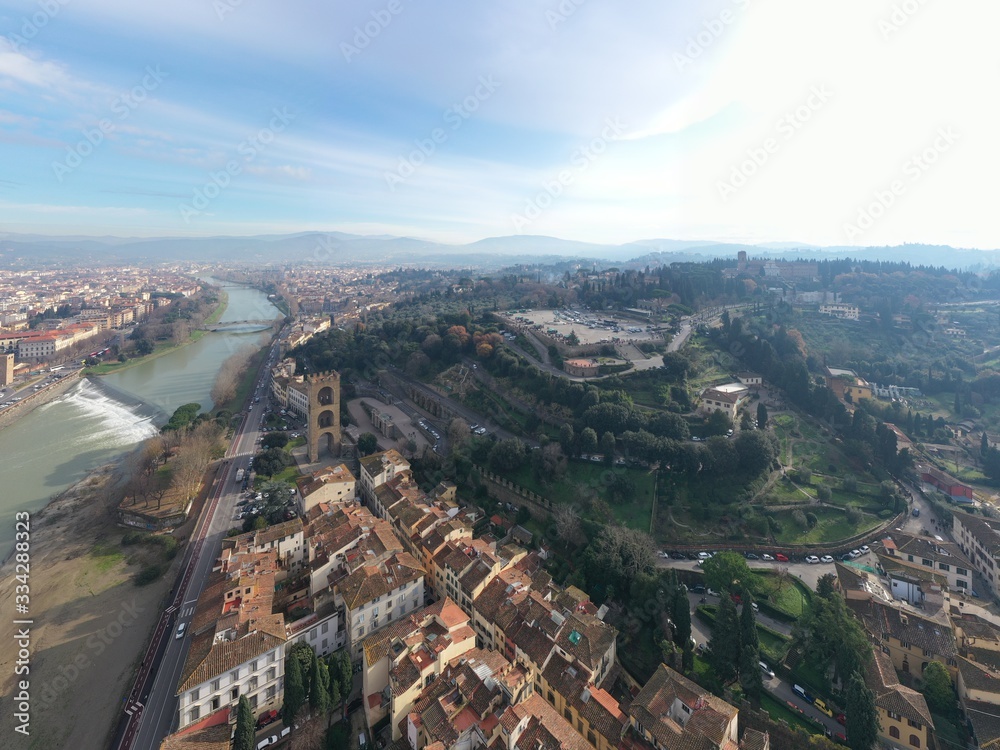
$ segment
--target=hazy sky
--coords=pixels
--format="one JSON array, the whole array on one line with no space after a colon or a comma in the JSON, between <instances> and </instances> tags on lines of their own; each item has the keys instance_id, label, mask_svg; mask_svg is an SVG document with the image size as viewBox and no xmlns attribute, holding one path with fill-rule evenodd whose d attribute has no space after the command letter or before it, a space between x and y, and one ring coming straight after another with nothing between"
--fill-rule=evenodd
<instances>
[{"instance_id":1,"label":"hazy sky","mask_svg":"<svg viewBox=\"0 0 1000 750\"><path fill-rule=\"evenodd\" d=\"M508 234L546 234L600 243L653 237L873 245L919 242L1000 248L993 181L1000 166L996 91L1000 57L994 40L1000 9L997 0L848 0L824 4L802 0L460 0L337 1L193 0L147 3L130 0L0 0L0 231L137 235L253 234L322 229L463 241Z\"/></svg>"}]
</instances>

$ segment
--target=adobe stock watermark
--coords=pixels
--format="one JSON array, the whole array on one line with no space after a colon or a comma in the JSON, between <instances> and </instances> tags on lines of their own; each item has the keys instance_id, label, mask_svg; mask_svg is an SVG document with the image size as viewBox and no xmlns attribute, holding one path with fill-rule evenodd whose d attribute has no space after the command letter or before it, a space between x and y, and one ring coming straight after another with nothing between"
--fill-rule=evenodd
<instances>
[{"instance_id":1,"label":"adobe stock watermark","mask_svg":"<svg viewBox=\"0 0 1000 750\"><path fill-rule=\"evenodd\" d=\"M860 237L880 219L912 185L920 181L936 162L959 141L960 135L950 126L939 128L930 144L920 152L911 156L902 166L902 178L893 179L885 188L876 189L870 202L858 209L855 223L845 223L843 227L848 241L853 241Z\"/></svg>"},{"instance_id":2,"label":"adobe stock watermark","mask_svg":"<svg viewBox=\"0 0 1000 750\"><path fill-rule=\"evenodd\" d=\"M37 0L38 10L28 16L24 16L18 33L13 33L6 36L12 50L18 52L31 40L37 37L41 30L47 26L60 12L62 8L69 4L70 0Z\"/></svg>"},{"instance_id":3,"label":"adobe stock watermark","mask_svg":"<svg viewBox=\"0 0 1000 750\"><path fill-rule=\"evenodd\" d=\"M492 97L501 84L494 79L492 75L478 77L478 84L473 93L467 96L459 103L451 105L444 113L443 119L447 129L443 127L434 128L427 137L413 141L416 147L406 155L399 155L397 168L393 172L386 171L384 175L386 183L391 192L395 192L397 186L405 182L422 165L479 109L482 104Z\"/></svg>"},{"instance_id":4,"label":"adobe stock watermark","mask_svg":"<svg viewBox=\"0 0 1000 750\"><path fill-rule=\"evenodd\" d=\"M116 123L124 122L159 86L168 75L158 65L146 67L145 74L137 85L117 96L110 103L110 112L116 116L115 121L107 117L101 118L94 127L86 128L81 132L82 137L76 144L67 147L65 157L60 161L53 161L51 165L54 175L60 183L77 168L115 131Z\"/></svg>"},{"instance_id":5,"label":"adobe stock watermark","mask_svg":"<svg viewBox=\"0 0 1000 750\"><path fill-rule=\"evenodd\" d=\"M60 666L56 676L42 684L37 694L37 705L42 708L47 708L57 703L62 695L82 676L84 672L96 663L95 659L103 653L130 627L136 622L138 615L145 610L133 601L123 604L114 620L87 638L83 647L75 655Z\"/></svg>"},{"instance_id":6,"label":"adobe stock watermark","mask_svg":"<svg viewBox=\"0 0 1000 750\"><path fill-rule=\"evenodd\" d=\"M371 19L361 25L355 26L351 42L341 42L339 48L345 59L349 63L372 43L385 29L391 25L395 17L401 14L405 8L401 0L389 0L385 7L370 12Z\"/></svg>"},{"instance_id":7,"label":"adobe stock watermark","mask_svg":"<svg viewBox=\"0 0 1000 750\"><path fill-rule=\"evenodd\" d=\"M560 24L564 23L582 7L588 0L561 0L556 8L547 10L546 17L550 30L555 31Z\"/></svg>"},{"instance_id":8,"label":"adobe stock watermark","mask_svg":"<svg viewBox=\"0 0 1000 750\"><path fill-rule=\"evenodd\" d=\"M190 223L191 218L204 214L210 205L231 183L233 178L241 174L245 165L250 163L274 141L277 135L284 131L296 117L289 112L287 107L272 109L272 116L268 125L241 142L236 149L241 159L230 159L221 170L209 172L207 180L199 187L194 188L190 203L180 203L178 208L186 223Z\"/></svg>"},{"instance_id":9,"label":"adobe stock watermark","mask_svg":"<svg viewBox=\"0 0 1000 750\"><path fill-rule=\"evenodd\" d=\"M728 180L718 180L716 186L721 198L726 201L736 192L747 184L752 177L781 150L782 144L791 140L802 127L811 120L814 114L820 111L833 96L833 92L824 84L812 87L808 96L802 104L787 112L777 120L774 126L777 136L768 136L761 144L746 149L746 158L732 166Z\"/></svg>"},{"instance_id":10,"label":"adobe stock watermark","mask_svg":"<svg viewBox=\"0 0 1000 750\"><path fill-rule=\"evenodd\" d=\"M573 168L560 170L554 177L542 182L542 190L532 197L526 200L524 210L520 213L513 213L510 218L516 232L520 232L540 217L543 212L553 204L597 158L606 153L610 144L620 139L625 132L627 126L622 123L618 117L605 119L605 126L599 135L586 144L578 148L571 154L570 163Z\"/></svg>"},{"instance_id":11,"label":"adobe stock watermark","mask_svg":"<svg viewBox=\"0 0 1000 750\"><path fill-rule=\"evenodd\" d=\"M682 71L686 68L693 66L696 59L701 57L722 35L726 29L738 19L738 12L730 8L725 8L715 17L703 22L703 27L697 34L688 37L683 53L675 52L673 56L673 60L678 71ZM751 0L732 0L732 4L740 11L744 10L749 7Z\"/></svg>"},{"instance_id":12,"label":"adobe stock watermark","mask_svg":"<svg viewBox=\"0 0 1000 750\"><path fill-rule=\"evenodd\" d=\"M878 28L882 35L883 39L887 41L907 24L913 16L917 13L927 4L928 0L905 0L893 4L891 12L887 18L879 19Z\"/></svg>"},{"instance_id":13,"label":"adobe stock watermark","mask_svg":"<svg viewBox=\"0 0 1000 750\"><path fill-rule=\"evenodd\" d=\"M245 0L213 0L213 7L219 20L223 21L225 17L243 5Z\"/></svg>"}]
</instances>

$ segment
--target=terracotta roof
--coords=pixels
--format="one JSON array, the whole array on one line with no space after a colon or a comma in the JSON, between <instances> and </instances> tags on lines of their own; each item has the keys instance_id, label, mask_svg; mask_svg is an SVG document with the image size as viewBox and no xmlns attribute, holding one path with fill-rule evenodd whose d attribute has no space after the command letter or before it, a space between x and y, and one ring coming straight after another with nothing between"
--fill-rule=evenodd
<instances>
[{"instance_id":1,"label":"terracotta roof","mask_svg":"<svg viewBox=\"0 0 1000 750\"><path fill-rule=\"evenodd\" d=\"M966 701L964 705L966 717L972 725L974 735L981 750L997 750L1000 746L1000 711L996 704L976 701Z\"/></svg>"},{"instance_id":2,"label":"terracotta roof","mask_svg":"<svg viewBox=\"0 0 1000 750\"><path fill-rule=\"evenodd\" d=\"M873 652L874 657L868 666L865 677L867 685L874 692L876 706L927 726L933 729L933 720L923 695L909 687L900 684L894 668L888 656L877 647Z\"/></svg>"},{"instance_id":3,"label":"terracotta roof","mask_svg":"<svg viewBox=\"0 0 1000 750\"><path fill-rule=\"evenodd\" d=\"M963 682L967 688L995 694L1000 698L1000 675L985 665L970 660L964 657L957 657L958 667Z\"/></svg>"},{"instance_id":4,"label":"terracotta roof","mask_svg":"<svg viewBox=\"0 0 1000 750\"><path fill-rule=\"evenodd\" d=\"M661 746L670 750L691 750L703 748L716 748L723 745L728 726L738 713L737 709L713 695L662 663L636 696L629 709L630 714L644 729L649 731ZM670 716L675 701L679 701L692 710L684 726Z\"/></svg>"},{"instance_id":5,"label":"terracotta roof","mask_svg":"<svg viewBox=\"0 0 1000 750\"><path fill-rule=\"evenodd\" d=\"M160 750L230 750L232 729L227 722L190 732L180 732L166 736L160 745Z\"/></svg>"},{"instance_id":6,"label":"terracotta roof","mask_svg":"<svg viewBox=\"0 0 1000 750\"><path fill-rule=\"evenodd\" d=\"M381 565L363 565L336 584L336 588L349 610L353 610L378 597L386 595L392 590L420 579L424 576L424 570L418 561L408 552L401 552L394 555Z\"/></svg>"},{"instance_id":7,"label":"terracotta roof","mask_svg":"<svg viewBox=\"0 0 1000 750\"><path fill-rule=\"evenodd\" d=\"M748 728L744 732L739 744L740 750L766 750L769 746L769 737L768 733Z\"/></svg>"},{"instance_id":8,"label":"terracotta roof","mask_svg":"<svg viewBox=\"0 0 1000 750\"><path fill-rule=\"evenodd\" d=\"M980 544L996 557L1000 557L1000 522L971 514L955 511L953 516L976 537Z\"/></svg>"},{"instance_id":9,"label":"terracotta roof","mask_svg":"<svg viewBox=\"0 0 1000 750\"><path fill-rule=\"evenodd\" d=\"M280 646L285 640L268 633L257 631L232 640L224 640L218 643L213 643L215 632L207 632L193 639L176 694L178 695L218 676L226 673Z\"/></svg>"},{"instance_id":10,"label":"terracotta roof","mask_svg":"<svg viewBox=\"0 0 1000 750\"><path fill-rule=\"evenodd\" d=\"M869 633L881 640L887 635L930 652L944 660L955 655L956 651L953 633L950 626L921 616L909 611L904 611L899 607L873 599L868 601L851 603L852 608L861 619Z\"/></svg>"},{"instance_id":11,"label":"terracotta roof","mask_svg":"<svg viewBox=\"0 0 1000 750\"><path fill-rule=\"evenodd\" d=\"M528 699L514 707L520 717L528 717L526 727L512 747L518 750L593 750L582 736L578 734L568 722L537 693L533 693Z\"/></svg>"}]
</instances>

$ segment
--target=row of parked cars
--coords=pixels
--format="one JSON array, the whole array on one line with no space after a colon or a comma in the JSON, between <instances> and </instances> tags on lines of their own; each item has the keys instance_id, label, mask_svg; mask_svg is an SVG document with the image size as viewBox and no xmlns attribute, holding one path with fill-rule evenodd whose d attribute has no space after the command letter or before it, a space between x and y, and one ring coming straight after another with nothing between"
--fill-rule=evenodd
<instances>
[{"instance_id":1,"label":"row of parked cars","mask_svg":"<svg viewBox=\"0 0 1000 750\"><path fill-rule=\"evenodd\" d=\"M815 698L806 690L798 684L794 684L792 688L793 693L807 703L813 706L822 713L836 720L839 724L846 725L846 716L843 712L835 714L825 701L819 698Z\"/></svg>"},{"instance_id":2,"label":"row of parked cars","mask_svg":"<svg viewBox=\"0 0 1000 750\"><path fill-rule=\"evenodd\" d=\"M687 553L659 551L657 555L663 559L688 560L703 561L709 559L716 553L710 552ZM749 560L758 560L788 563L792 561L788 556L782 553L770 554L766 553L758 554L751 552L745 552L744 557ZM809 564L833 563L836 559L830 555L817 556L808 554L803 561ZM855 559L869 553L870 549L866 544L858 549L852 550L841 557L843 561Z\"/></svg>"}]
</instances>

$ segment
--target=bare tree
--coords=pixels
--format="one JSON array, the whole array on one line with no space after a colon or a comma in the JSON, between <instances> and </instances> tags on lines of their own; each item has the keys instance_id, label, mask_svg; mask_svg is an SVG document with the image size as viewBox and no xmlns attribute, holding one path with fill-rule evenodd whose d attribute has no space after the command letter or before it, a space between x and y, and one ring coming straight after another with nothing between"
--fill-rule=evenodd
<instances>
[{"instance_id":1,"label":"bare tree","mask_svg":"<svg viewBox=\"0 0 1000 750\"><path fill-rule=\"evenodd\" d=\"M469 425L463 418L454 418L449 422L448 429L448 436L453 445L459 445L468 440L470 435Z\"/></svg>"},{"instance_id":2,"label":"bare tree","mask_svg":"<svg viewBox=\"0 0 1000 750\"><path fill-rule=\"evenodd\" d=\"M577 544L581 541L583 537L578 509L575 505L567 504L559 504L553 513L553 517L556 527L556 531L559 538L569 544Z\"/></svg>"},{"instance_id":3,"label":"bare tree","mask_svg":"<svg viewBox=\"0 0 1000 750\"><path fill-rule=\"evenodd\" d=\"M221 367L211 393L211 397L215 405L218 406L231 400L235 397L240 381L256 350L252 347L243 347L224 361Z\"/></svg>"}]
</instances>

